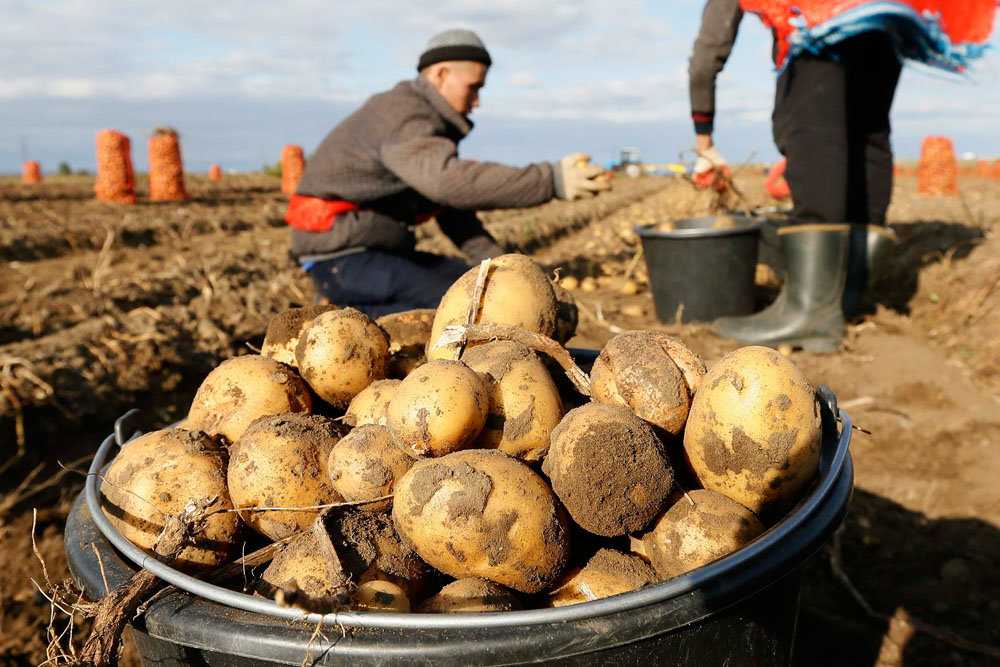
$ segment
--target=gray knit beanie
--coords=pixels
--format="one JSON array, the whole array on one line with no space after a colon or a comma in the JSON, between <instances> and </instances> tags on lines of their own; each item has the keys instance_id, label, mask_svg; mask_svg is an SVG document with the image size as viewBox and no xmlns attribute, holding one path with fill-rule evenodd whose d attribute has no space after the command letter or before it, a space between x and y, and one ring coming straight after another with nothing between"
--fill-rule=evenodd
<instances>
[{"instance_id":1,"label":"gray knit beanie","mask_svg":"<svg viewBox=\"0 0 1000 667\"><path fill-rule=\"evenodd\" d=\"M421 55L416 69L420 71L433 64L445 61L470 61L479 62L489 67L492 61L481 39L473 31L458 29L451 29L438 34L430 39L425 50Z\"/></svg>"}]
</instances>

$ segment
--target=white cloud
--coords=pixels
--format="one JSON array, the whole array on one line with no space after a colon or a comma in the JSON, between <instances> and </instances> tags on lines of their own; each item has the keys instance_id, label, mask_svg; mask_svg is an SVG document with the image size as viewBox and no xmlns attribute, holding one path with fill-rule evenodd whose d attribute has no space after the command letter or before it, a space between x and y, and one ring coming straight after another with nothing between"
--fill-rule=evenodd
<instances>
[{"instance_id":1,"label":"white cloud","mask_svg":"<svg viewBox=\"0 0 1000 667\"><path fill-rule=\"evenodd\" d=\"M513 88L537 88L541 86L541 81L534 72L520 71L510 75L506 81L506 86Z\"/></svg>"}]
</instances>

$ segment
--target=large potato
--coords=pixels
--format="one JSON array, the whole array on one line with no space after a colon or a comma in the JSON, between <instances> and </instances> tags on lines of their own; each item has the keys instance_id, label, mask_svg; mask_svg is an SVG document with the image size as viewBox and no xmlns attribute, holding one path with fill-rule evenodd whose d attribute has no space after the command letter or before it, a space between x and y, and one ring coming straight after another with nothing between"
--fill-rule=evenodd
<instances>
[{"instance_id":1,"label":"large potato","mask_svg":"<svg viewBox=\"0 0 1000 667\"><path fill-rule=\"evenodd\" d=\"M325 304L296 308L290 308L280 312L273 317L269 323L261 349L261 354L296 368L295 350L301 333L305 329L315 316L325 312L338 309L333 305Z\"/></svg>"},{"instance_id":2,"label":"large potato","mask_svg":"<svg viewBox=\"0 0 1000 667\"><path fill-rule=\"evenodd\" d=\"M738 349L720 360L703 379L693 402L684 437L684 449L691 468L704 488L719 492L760 515L780 510L799 494L814 476L818 465L821 441L821 420L819 406L812 387L799 369L783 355L766 347L753 346Z\"/></svg>"},{"instance_id":3,"label":"large potato","mask_svg":"<svg viewBox=\"0 0 1000 667\"><path fill-rule=\"evenodd\" d=\"M568 412L552 434L550 450L543 463L543 470L551 480L552 488L576 523L589 532L606 537L623 535L642 529L662 511L673 484L673 469L662 444L648 424L626 409L611 404L589 403Z\"/></svg>"},{"instance_id":4,"label":"large potato","mask_svg":"<svg viewBox=\"0 0 1000 667\"><path fill-rule=\"evenodd\" d=\"M286 510L255 510L259 507L314 507L344 500L329 482L328 457L341 436L342 428L333 420L315 415L286 414L264 417L254 422L232 446L228 472L229 492L237 508L246 508L240 512L241 518L255 530L275 540L282 539L307 528L319 514L320 509Z\"/></svg>"},{"instance_id":5,"label":"large potato","mask_svg":"<svg viewBox=\"0 0 1000 667\"><path fill-rule=\"evenodd\" d=\"M461 360L486 381L490 396L489 413L484 427L472 446L482 448L494 448L514 457L529 462L541 460L548 451L551 433L563 416L563 407L559 393L546 367L532 351L523 345L509 341L497 341L467 349Z\"/></svg>"},{"instance_id":6,"label":"large potato","mask_svg":"<svg viewBox=\"0 0 1000 667\"><path fill-rule=\"evenodd\" d=\"M492 260L481 299L481 305L475 323L499 323L513 325L550 337L554 335L556 328L556 299L551 283L535 261L523 255L506 254ZM436 313L427 348L427 359L453 359L457 345L453 344L434 349L435 344L446 326L466 323L479 269L472 268L450 287L442 299Z\"/></svg>"},{"instance_id":7,"label":"large potato","mask_svg":"<svg viewBox=\"0 0 1000 667\"><path fill-rule=\"evenodd\" d=\"M457 580L445 586L435 595L427 599L419 605L417 611L423 613L486 613L519 610L523 607L510 590L494 582L478 578L466 578Z\"/></svg>"},{"instance_id":8,"label":"large potato","mask_svg":"<svg viewBox=\"0 0 1000 667\"><path fill-rule=\"evenodd\" d=\"M354 397L374 381L386 378L389 357L387 336L368 316L352 308L347 308L318 314L303 332L296 347L296 360L302 376L316 394L329 404L339 408L346 408Z\"/></svg>"},{"instance_id":9,"label":"large potato","mask_svg":"<svg viewBox=\"0 0 1000 667\"><path fill-rule=\"evenodd\" d=\"M344 422L351 427L357 427L367 424L387 425L387 414L389 402L402 380L393 379L375 381L355 396L351 401L344 415Z\"/></svg>"},{"instance_id":10,"label":"large potato","mask_svg":"<svg viewBox=\"0 0 1000 667\"><path fill-rule=\"evenodd\" d=\"M549 595L549 604L554 607L558 607L590 601L636 590L659 579L654 571L641 558L610 549L601 549L594 554L582 569L575 569L566 573Z\"/></svg>"},{"instance_id":11,"label":"large potato","mask_svg":"<svg viewBox=\"0 0 1000 667\"><path fill-rule=\"evenodd\" d=\"M549 588L565 567L569 553L569 531L563 512L551 490L540 477L524 464L500 452L492 450L464 450L440 458L420 460L397 484L392 516L397 529L428 564L455 578L476 577L488 579L522 592L537 593Z\"/></svg>"},{"instance_id":12,"label":"large potato","mask_svg":"<svg viewBox=\"0 0 1000 667\"><path fill-rule=\"evenodd\" d=\"M224 361L207 376L199 388L191 405L185 427L215 435L225 436L229 442L235 442L253 421L262 416L286 413L309 413L312 407L310 394L304 382L291 368L268 357L257 355L246 355Z\"/></svg>"},{"instance_id":13,"label":"large potato","mask_svg":"<svg viewBox=\"0 0 1000 667\"><path fill-rule=\"evenodd\" d=\"M345 500L352 501L372 500L392 493L396 481L412 467L415 458L394 441L387 428L373 424L366 424L353 430L339 441L333 448L328 461L328 468L333 487ZM379 503L366 505L365 509L378 509L387 507L390 501L386 500Z\"/></svg>"},{"instance_id":14,"label":"large potato","mask_svg":"<svg viewBox=\"0 0 1000 667\"><path fill-rule=\"evenodd\" d=\"M388 334L390 359L389 364L389 377L401 379L418 366L426 361L425 349L430 336L432 325L436 311L432 309L415 309L386 315L379 318L375 322Z\"/></svg>"},{"instance_id":15,"label":"large potato","mask_svg":"<svg viewBox=\"0 0 1000 667\"><path fill-rule=\"evenodd\" d=\"M390 401L388 411L388 426L394 438L417 456L439 456L465 447L479 434L485 423L489 405L488 389L482 379L464 364L458 361L438 360L423 364L404 379Z\"/></svg>"},{"instance_id":16,"label":"large potato","mask_svg":"<svg viewBox=\"0 0 1000 667\"><path fill-rule=\"evenodd\" d=\"M181 511L190 501L218 496L217 500L208 511L232 509L233 505L226 487L226 452L222 446L202 432L177 429L167 429L148 433L126 444L117 455L105 474L101 489L102 508L113 526L136 546L151 553L164 526L166 516ZM180 569L191 571L209 568L228 560L236 550L240 527L235 512L220 512L207 517L203 531L195 539L194 545L184 549L172 564Z\"/></svg>"}]
</instances>

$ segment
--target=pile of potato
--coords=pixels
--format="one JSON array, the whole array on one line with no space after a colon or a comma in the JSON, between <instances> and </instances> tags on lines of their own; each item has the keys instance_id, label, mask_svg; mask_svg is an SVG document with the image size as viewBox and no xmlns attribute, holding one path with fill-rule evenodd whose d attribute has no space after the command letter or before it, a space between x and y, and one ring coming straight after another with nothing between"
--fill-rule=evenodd
<instances>
[{"instance_id":1,"label":"pile of potato","mask_svg":"<svg viewBox=\"0 0 1000 667\"><path fill-rule=\"evenodd\" d=\"M812 386L786 357L762 346L738 349L710 367L680 340L657 331L627 331L607 342L582 386L557 362L576 325L575 303L528 257L507 254L467 273L448 290L437 311L410 311L372 320L355 309L324 306L291 309L276 316L270 325L260 354L226 360L207 376L180 427L148 433L125 446L109 468L103 488L105 512L119 530L141 548L151 550L165 517L193 499L208 497L216 501L204 531L174 564L188 571L206 571L271 540L283 546L251 587L254 593L316 612L347 608L388 612L467 613L568 605L631 591L697 568L742 547L786 513L816 475L822 422ZM454 325L507 325L497 340L438 341Z\"/></svg>"}]
</instances>

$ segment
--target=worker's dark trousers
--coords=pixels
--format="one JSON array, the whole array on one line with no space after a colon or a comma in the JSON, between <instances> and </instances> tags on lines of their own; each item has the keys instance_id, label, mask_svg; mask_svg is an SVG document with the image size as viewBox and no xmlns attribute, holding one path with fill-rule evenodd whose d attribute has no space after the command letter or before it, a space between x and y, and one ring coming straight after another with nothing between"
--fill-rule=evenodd
<instances>
[{"instance_id":1,"label":"worker's dark trousers","mask_svg":"<svg viewBox=\"0 0 1000 667\"><path fill-rule=\"evenodd\" d=\"M778 79L773 117L773 132L777 147L788 159L785 174L795 202L790 218L793 223L822 223L845 222L884 225L891 194L893 173L889 113L901 68L889 37L883 32L868 32L843 41L820 56L802 54L791 61Z\"/></svg>"}]
</instances>

